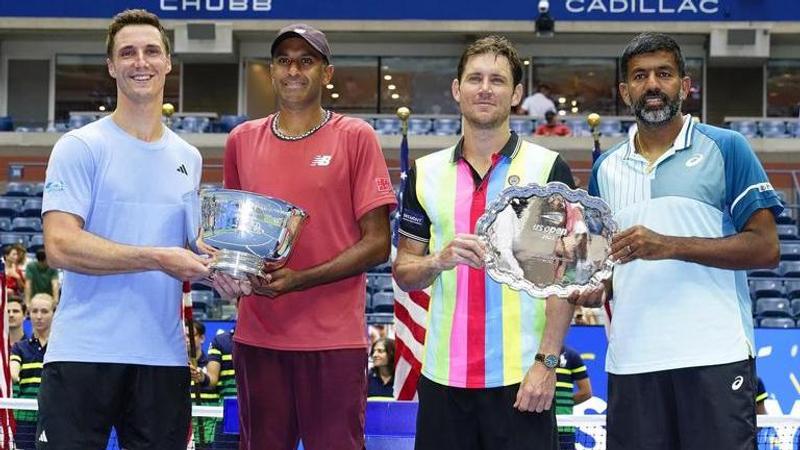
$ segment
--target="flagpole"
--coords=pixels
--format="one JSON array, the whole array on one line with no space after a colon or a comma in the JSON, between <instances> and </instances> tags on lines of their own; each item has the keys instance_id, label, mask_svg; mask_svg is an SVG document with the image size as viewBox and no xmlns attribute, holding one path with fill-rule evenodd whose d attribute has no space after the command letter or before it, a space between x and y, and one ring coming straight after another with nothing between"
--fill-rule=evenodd
<instances>
[{"instance_id":1,"label":"flagpole","mask_svg":"<svg viewBox=\"0 0 800 450\"><path fill-rule=\"evenodd\" d=\"M590 128L594 143L592 154L592 161L595 162L602 152L600 144L600 136L599 125L601 121L600 115L596 113L592 113L587 116L587 122Z\"/></svg>"}]
</instances>

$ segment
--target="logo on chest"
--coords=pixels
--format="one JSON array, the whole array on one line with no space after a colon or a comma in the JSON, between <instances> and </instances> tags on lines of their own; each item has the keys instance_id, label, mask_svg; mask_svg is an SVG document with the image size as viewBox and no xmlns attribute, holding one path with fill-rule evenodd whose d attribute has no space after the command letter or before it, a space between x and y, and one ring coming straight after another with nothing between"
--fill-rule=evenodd
<instances>
[{"instance_id":1,"label":"logo on chest","mask_svg":"<svg viewBox=\"0 0 800 450\"><path fill-rule=\"evenodd\" d=\"M315 156L312 160L310 166L315 167L324 167L330 165L332 159L332 155L325 155L321 154Z\"/></svg>"},{"instance_id":2,"label":"logo on chest","mask_svg":"<svg viewBox=\"0 0 800 450\"><path fill-rule=\"evenodd\" d=\"M696 154L686 161L685 166L691 168L701 163L704 157L702 154Z\"/></svg>"}]
</instances>

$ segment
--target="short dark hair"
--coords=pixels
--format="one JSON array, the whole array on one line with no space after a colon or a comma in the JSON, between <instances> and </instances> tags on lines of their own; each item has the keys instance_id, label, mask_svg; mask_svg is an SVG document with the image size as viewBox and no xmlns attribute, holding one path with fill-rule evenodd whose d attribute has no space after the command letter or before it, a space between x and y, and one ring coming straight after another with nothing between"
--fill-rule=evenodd
<instances>
[{"instance_id":1,"label":"short dark hair","mask_svg":"<svg viewBox=\"0 0 800 450\"><path fill-rule=\"evenodd\" d=\"M45 262L46 260L46 253L44 248L40 248L36 251L35 255L38 262Z\"/></svg>"},{"instance_id":2,"label":"short dark hair","mask_svg":"<svg viewBox=\"0 0 800 450\"><path fill-rule=\"evenodd\" d=\"M23 299L20 297L16 295L10 294L12 295L8 295L7 301L7 305L10 303L15 302L20 304L21 306L22 313L25 314L27 313L27 308Z\"/></svg>"},{"instance_id":3,"label":"short dark hair","mask_svg":"<svg viewBox=\"0 0 800 450\"><path fill-rule=\"evenodd\" d=\"M197 320L193 320L191 323L193 324L194 330L197 336L202 335L204 336L206 332L206 328L203 322Z\"/></svg>"},{"instance_id":4,"label":"short dark hair","mask_svg":"<svg viewBox=\"0 0 800 450\"><path fill-rule=\"evenodd\" d=\"M653 32L644 32L634 37L628 44L624 50L620 62L620 72L624 80L627 79L629 61L634 57L639 55L661 51L666 51L672 54L678 67L680 77L686 76L686 65L679 45L673 38L666 34Z\"/></svg>"},{"instance_id":5,"label":"short dark hair","mask_svg":"<svg viewBox=\"0 0 800 450\"><path fill-rule=\"evenodd\" d=\"M130 25L149 25L155 27L160 33L164 49L168 56L171 52L171 48L168 36L159 19L155 14L143 9L128 9L117 14L113 19L107 30L106 45L108 58L112 58L114 47L115 36L124 27Z\"/></svg>"},{"instance_id":6,"label":"short dark hair","mask_svg":"<svg viewBox=\"0 0 800 450\"><path fill-rule=\"evenodd\" d=\"M473 56L490 53L496 56L501 55L507 58L511 69L513 80L513 87L521 83L523 72L522 63L517 51L510 40L502 36L494 35L490 35L477 40L467 47L462 54L458 65L457 74L457 80L461 81L465 67L469 59Z\"/></svg>"}]
</instances>

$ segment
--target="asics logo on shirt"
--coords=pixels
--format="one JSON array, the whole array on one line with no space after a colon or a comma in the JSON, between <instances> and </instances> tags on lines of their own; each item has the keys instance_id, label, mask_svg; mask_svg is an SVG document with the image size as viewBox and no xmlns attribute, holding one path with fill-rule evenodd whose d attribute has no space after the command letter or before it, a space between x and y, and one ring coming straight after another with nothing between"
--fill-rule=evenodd
<instances>
[{"instance_id":1,"label":"asics logo on shirt","mask_svg":"<svg viewBox=\"0 0 800 450\"><path fill-rule=\"evenodd\" d=\"M332 159L332 155L325 155L319 154L321 155L316 155L312 160L310 165L313 167L320 167L329 166L330 163Z\"/></svg>"},{"instance_id":2,"label":"asics logo on shirt","mask_svg":"<svg viewBox=\"0 0 800 450\"><path fill-rule=\"evenodd\" d=\"M735 391L739 390L743 383L743 377L741 376L736 376L731 386L732 390Z\"/></svg>"},{"instance_id":3,"label":"asics logo on shirt","mask_svg":"<svg viewBox=\"0 0 800 450\"><path fill-rule=\"evenodd\" d=\"M184 164L181 164L177 169L177 171L187 176L188 176L188 172L187 171Z\"/></svg>"},{"instance_id":4,"label":"asics logo on shirt","mask_svg":"<svg viewBox=\"0 0 800 450\"><path fill-rule=\"evenodd\" d=\"M692 167L697 165L703 160L704 156L701 154L697 154L692 157L688 160L686 161L685 166L688 167Z\"/></svg>"}]
</instances>

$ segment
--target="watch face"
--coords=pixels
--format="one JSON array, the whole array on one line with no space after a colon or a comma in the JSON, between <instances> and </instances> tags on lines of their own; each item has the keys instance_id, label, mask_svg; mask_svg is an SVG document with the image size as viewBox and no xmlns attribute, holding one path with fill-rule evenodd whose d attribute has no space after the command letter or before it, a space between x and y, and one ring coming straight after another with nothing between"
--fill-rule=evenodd
<instances>
[{"instance_id":1,"label":"watch face","mask_svg":"<svg viewBox=\"0 0 800 450\"><path fill-rule=\"evenodd\" d=\"M549 368L555 368L558 366L558 362L559 362L558 356L554 355L546 355L544 361L545 366Z\"/></svg>"}]
</instances>

